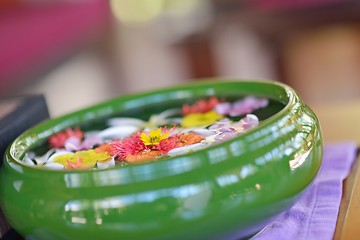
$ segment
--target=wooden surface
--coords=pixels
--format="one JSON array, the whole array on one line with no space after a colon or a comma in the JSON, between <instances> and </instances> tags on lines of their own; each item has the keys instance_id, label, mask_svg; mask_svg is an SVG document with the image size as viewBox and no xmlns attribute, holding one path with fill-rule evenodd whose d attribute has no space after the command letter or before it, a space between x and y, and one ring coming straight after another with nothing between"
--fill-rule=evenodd
<instances>
[{"instance_id":1,"label":"wooden surface","mask_svg":"<svg viewBox=\"0 0 360 240\"><path fill-rule=\"evenodd\" d=\"M325 105L311 106L319 119L323 133L325 145L327 143L343 141L355 141L360 147L360 101L356 102L350 102ZM360 234L360 161L359 156L352 169L350 174L344 182L343 191L343 196L341 202L339 213L334 239L350 240L359 238Z\"/></svg>"}]
</instances>

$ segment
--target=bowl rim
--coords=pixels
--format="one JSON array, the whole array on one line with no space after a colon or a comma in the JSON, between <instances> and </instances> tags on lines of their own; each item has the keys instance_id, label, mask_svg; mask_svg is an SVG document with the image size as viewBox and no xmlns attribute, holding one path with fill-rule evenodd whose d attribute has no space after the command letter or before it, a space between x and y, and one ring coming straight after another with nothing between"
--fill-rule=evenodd
<instances>
[{"instance_id":1,"label":"bowl rim","mask_svg":"<svg viewBox=\"0 0 360 240\"><path fill-rule=\"evenodd\" d=\"M136 169L143 168L143 171L150 166L164 168L169 168L168 163L177 159L191 158L194 162L194 156L203 154L213 148L213 146L177 156L167 158L163 160L146 162L128 165L125 167L116 167L105 169L97 169L89 171L77 170L52 170L40 168L35 168L22 163L21 158L17 157L16 154L22 157L28 151L37 143L47 138L53 134L66 128L75 126L85 121L105 116L110 113L111 109L105 109L108 104L118 101L131 106L131 101L141 98L175 92L187 91L192 92L194 87L201 88L199 87L215 88L224 84L255 85L265 85L276 88L283 93L280 97L274 99L284 104L284 107L277 112L261 122L261 125L229 140L215 145L220 147L241 140L257 131L261 130L274 123L288 113L295 104L302 104L301 99L293 89L287 85L273 80L250 80L234 79L212 78L208 78L197 82L191 82L186 84L149 91L125 95L102 102L61 116L46 120L27 130L18 136L10 145L6 151L4 158L4 165L8 166L17 172L22 173L25 171L36 173L48 173L65 175L79 175L88 174L117 171L136 171ZM101 115L91 116L94 109L100 109ZM56 127L51 132L48 128L52 125L57 123ZM38 131L38 137L34 137L31 133L33 131ZM238 93L241 95L247 94L251 95L253 93L250 92L246 93ZM128 109L118 109L118 112L124 111ZM82 118L90 117L90 119L82 119Z\"/></svg>"}]
</instances>

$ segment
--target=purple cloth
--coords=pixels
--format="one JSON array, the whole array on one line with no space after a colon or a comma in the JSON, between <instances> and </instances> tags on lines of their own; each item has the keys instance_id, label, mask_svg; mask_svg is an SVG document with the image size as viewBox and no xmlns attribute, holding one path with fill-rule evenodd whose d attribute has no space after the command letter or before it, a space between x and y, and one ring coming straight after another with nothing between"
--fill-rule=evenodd
<instances>
[{"instance_id":1,"label":"purple cloth","mask_svg":"<svg viewBox=\"0 0 360 240\"><path fill-rule=\"evenodd\" d=\"M282 214L257 235L252 238L258 240L268 240L272 239L281 240L285 239L308 240L316 239L328 240L333 239L339 210L340 202L342 195L342 182L348 175L356 157L358 147L356 143L348 142L346 143L339 143L325 146L322 166L315 180L296 204L290 209Z\"/></svg>"}]
</instances>

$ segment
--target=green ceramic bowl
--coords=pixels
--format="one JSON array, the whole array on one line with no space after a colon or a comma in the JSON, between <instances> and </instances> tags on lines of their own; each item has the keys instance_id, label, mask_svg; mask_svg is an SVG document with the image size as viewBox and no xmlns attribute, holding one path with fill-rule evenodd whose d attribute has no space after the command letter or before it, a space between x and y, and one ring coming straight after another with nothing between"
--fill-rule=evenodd
<instances>
[{"instance_id":1,"label":"green ceramic bowl","mask_svg":"<svg viewBox=\"0 0 360 240\"><path fill-rule=\"evenodd\" d=\"M12 226L21 234L32 239L226 239L237 239L251 235L262 229L277 215L292 206L315 177L320 167L323 149L320 128L317 118L292 89L282 84L265 81L206 81L157 91L122 97L58 118L47 121L27 131L17 138L9 148L4 157L4 164L0 173L0 183L1 207ZM26 152L42 144L51 135L66 128L78 125L91 128L107 118L116 115L128 115L146 118L151 114L170 107L177 106L187 100L214 95L225 97L237 97L247 95L254 95L270 98L270 106L256 113L262 121L259 127L223 143L205 149L164 160L104 170L86 171L55 171L31 168L21 164L21 160Z\"/></svg>"}]
</instances>

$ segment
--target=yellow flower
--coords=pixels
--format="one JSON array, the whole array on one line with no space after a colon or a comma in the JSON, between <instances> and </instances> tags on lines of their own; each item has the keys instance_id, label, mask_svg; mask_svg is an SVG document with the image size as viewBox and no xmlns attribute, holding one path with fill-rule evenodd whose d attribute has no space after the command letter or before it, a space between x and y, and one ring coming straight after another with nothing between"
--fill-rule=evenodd
<instances>
[{"instance_id":1,"label":"yellow flower","mask_svg":"<svg viewBox=\"0 0 360 240\"><path fill-rule=\"evenodd\" d=\"M168 138L170 133L168 132L163 133L160 127L156 130L151 130L149 134L144 133L146 132L141 133L140 138L144 144L144 145L149 146L157 145L163 140Z\"/></svg>"},{"instance_id":2,"label":"yellow flower","mask_svg":"<svg viewBox=\"0 0 360 240\"><path fill-rule=\"evenodd\" d=\"M54 159L54 162L57 163L64 165L65 167L69 167L69 166L68 162L72 163L76 164L75 163L79 164L79 159L81 159L81 163L84 167L91 168L95 167L95 166L98 161L104 161L108 160L111 156L106 152L96 152L96 151L92 149L90 150L78 151L73 154L66 154L58 156Z\"/></svg>"},{"instance_id":3,"label":"yellow flower","mask_svg":"<svg viewBox=\"0 0 360 240\"><path fill-rule=\"evenodd\" d=\"M223 117L224 116L220 115L214 111L209 111L205 113L192 113L187 115L183 118L182 123L181 122L182 127L187 127L206 126L212 124L219 120L223 118Z\"/></svg>"}]
</instances>

